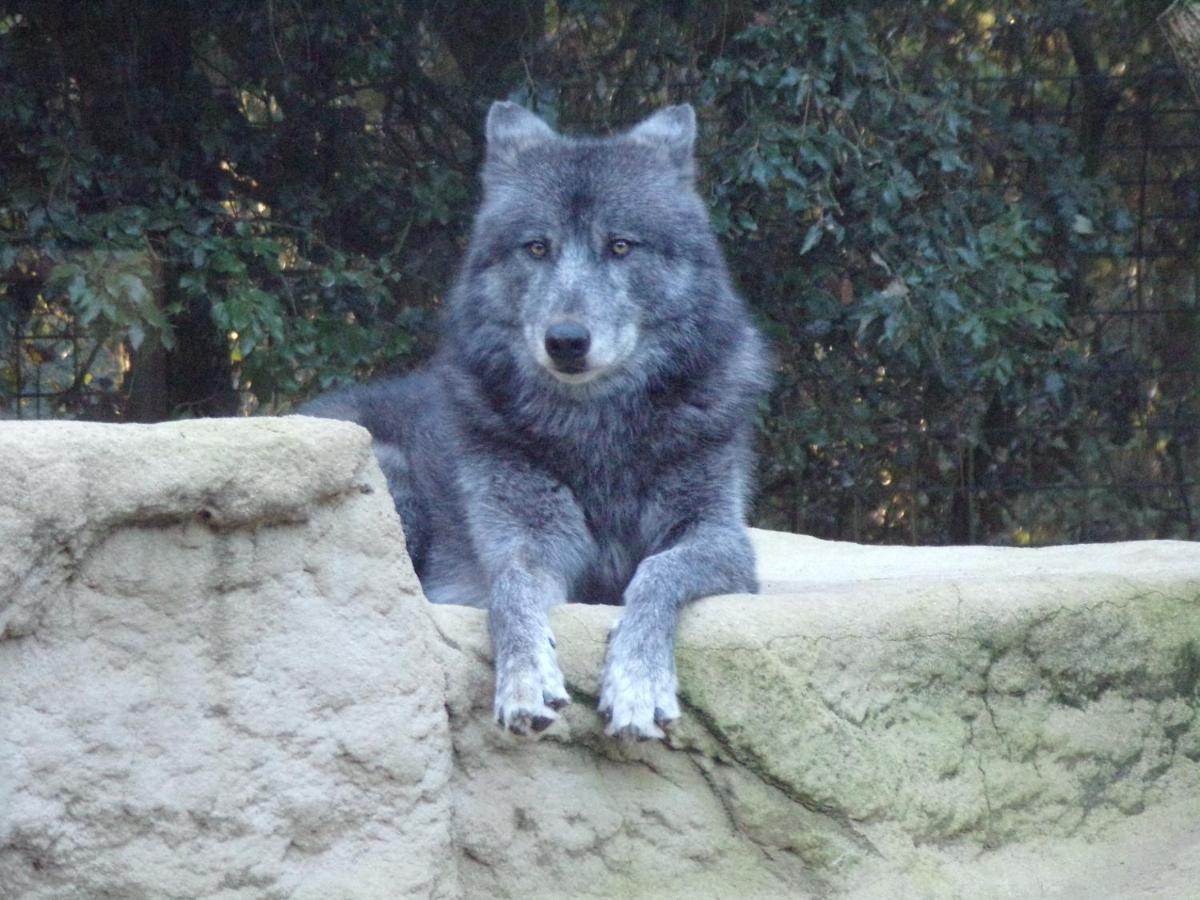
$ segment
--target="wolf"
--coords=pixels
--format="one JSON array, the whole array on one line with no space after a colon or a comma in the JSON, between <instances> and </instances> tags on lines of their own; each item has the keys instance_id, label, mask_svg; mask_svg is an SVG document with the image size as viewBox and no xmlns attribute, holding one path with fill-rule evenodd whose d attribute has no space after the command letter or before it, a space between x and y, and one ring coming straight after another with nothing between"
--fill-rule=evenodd
<instances>
[{"instance_id":1,"label":"wolf","mask_svg":"<svg viewBox=\"0 0 1200 900\"><path fill-rule=\"evenodd\" d=\"M676 624L684 604L706 595L756 591L755 560L746 528L754 411L769 382L764 341L735 292L695 182L695 112L689 104L664 108L624 133L604 138L563 136L518 104L497 101L487 116L482 198L463 263L449 295L442 339L430 364L412 374L378 381L316 399L299 412L354 421L368 429L404 527L414 567L430 601L487 607L495 661L496 723L520 735L543 731L569 701L547 614L550 607L569 602L620 604L624 610L610 633L598 704L609 736L664 739L664 727L680 715L674 657Z\"/></svg>"}]
</instances>

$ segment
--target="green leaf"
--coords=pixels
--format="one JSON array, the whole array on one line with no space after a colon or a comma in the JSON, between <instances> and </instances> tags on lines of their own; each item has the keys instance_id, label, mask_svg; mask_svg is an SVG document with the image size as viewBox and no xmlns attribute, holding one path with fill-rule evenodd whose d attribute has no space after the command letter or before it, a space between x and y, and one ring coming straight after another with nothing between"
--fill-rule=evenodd
<instances>
[{"instance_id":1,"label":"green leaf","mask_svg":"<svg viewBox=\"0 0 1200 900\"><path fill-rule=\"evenodd\" d=\"M811 225L807 231L804 239L799 250L799 255L803 256L812 250L820 241L825 229L823 220L819 220Z\"/></svg>"}]
</instances>

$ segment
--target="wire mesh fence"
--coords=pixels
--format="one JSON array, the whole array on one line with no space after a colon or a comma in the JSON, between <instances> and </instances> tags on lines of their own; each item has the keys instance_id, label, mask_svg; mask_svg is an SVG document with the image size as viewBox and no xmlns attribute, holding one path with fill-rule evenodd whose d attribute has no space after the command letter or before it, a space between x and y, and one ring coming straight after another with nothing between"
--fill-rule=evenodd
<instances>
[{"instance_id":1,"label":"wire mesh fence","mask_svg":"<svg viewBox=\"0 0 1200 900\"><path fill-rule=\"evenodd\" d=\"M1035 431L1018 419L979 423L898 423L893 436L895 466L856 478L837 526L799 519L796 530L822 532L850 539L1038 544L1107 540L1200 537L1200 277L1200 104L1188 93L1182 72L1171 67L1107 78L1106 86L1114 92L1105 139L1093 148L1099 168L1121 194L1132 221L1105 243L1111 248L1088 254L1071 320L1080 337L1103 362L1097 392L1110 400L1088 420L1064 422L1059 432L1048 437L1038 424L1038 451L1011 453L1018 465L1005 458L1006 449L1034 443ZM1049 118L1074 129L1084 114L1078 75L993 79L984 91L1039 97L1027 115ZM956 469L949 477L929 478L929 458L957 444ZM1058 466L1048 445L1075 459L1089 458L1090 466ZM904 528L886 528L884 519L903 519Z\"/></svg>"},{"instance_id":2,"label":"wire mesh fence","mask_svg":"<svg viewBox=\"0 0 1200 900\"><path fill-rule=\"evenodd\" d=\"M128 369L125 348L119 339L94 333L71 316L63 306L38 302L25 317L12 320L6 340L0 342L9 357L8 380L0 394L0 416L21 419L73 418L110 418L105 412L119 406L123 373Z\"/></svg>"}]
</instances>

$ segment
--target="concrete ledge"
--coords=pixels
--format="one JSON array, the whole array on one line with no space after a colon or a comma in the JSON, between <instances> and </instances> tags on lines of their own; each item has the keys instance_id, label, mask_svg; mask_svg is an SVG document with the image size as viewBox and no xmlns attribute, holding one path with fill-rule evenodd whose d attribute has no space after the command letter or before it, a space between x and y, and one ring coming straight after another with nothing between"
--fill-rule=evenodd
<instances>
[{"instance_id":1,"label":"concrete ledge","mask_svg":"<svg viewBox=\"0 0 1200 900\"><path fill-rule=\"evenodd\" d=\"M480 610L430 606L420 597L388 495L361 429L333 421L268 419L189 422L152 427L0 423L0 589L0 883L16 897L531 896L745 896L886 898L1187 897L1200 877L1200 545L1162 542L1023 550L988 548L870 548L765 532L755 534L765 596L711 598L687 610L676 654L685 711L668 744L618 744L604 737L593 706L612 607L561 607L552 616L574 705L538 744L522 743L492 726L490 651Z\"/></svg>"}]
</instances>

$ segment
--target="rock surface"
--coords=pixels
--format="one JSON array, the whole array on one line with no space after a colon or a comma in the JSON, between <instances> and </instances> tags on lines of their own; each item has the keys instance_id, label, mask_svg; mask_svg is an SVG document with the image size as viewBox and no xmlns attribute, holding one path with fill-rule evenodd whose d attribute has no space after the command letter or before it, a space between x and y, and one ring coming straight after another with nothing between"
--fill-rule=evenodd
<instances>
[{"instance_id":1,"label":"rock surface","mask_svg":"<svg viewBox=\"0 0 1200 900\"><path fill-rule=\"evenodd\" d=\"M431 621L402 549L404 539L364 431L329 421L183 422L152 427L40 423L0 424L0 817L0 896L9 897L333 897L458 896L449 788L452 758Z\"/></svg>"},{"instance_id":2,"label":"rock surface","mask_svg":"<svg viewBox=\"0 0 1200 900\"><path fill-rule=\"evenodd\" d=\"M147 427L43 423L0 423L0 831L0 894L17 897L747 896L889 898L1182 898L1200 894L1200 544L1160 542L1033 550L870 548L765 532L755 534L764 596L707 599L687 610L676 652L685 714L666 744L611 742L592 708L612 608L567 606L552 613L561 659L575 702L537 744L518 740L492 726L490 654L482 612L423 602L365 432L347 424L297 418L189 422Z\"/></svg>"}]
</instances>

